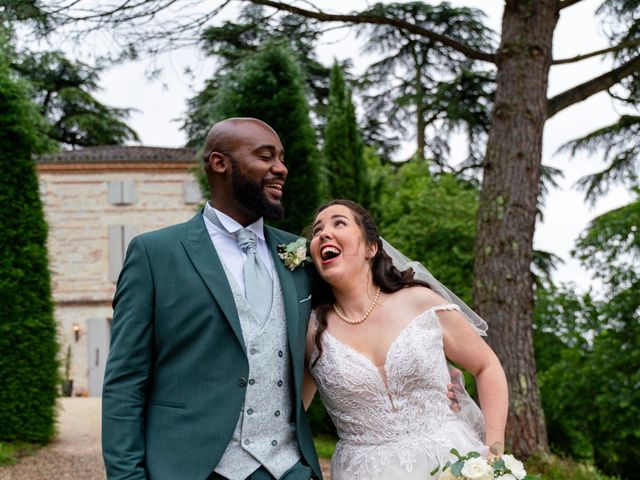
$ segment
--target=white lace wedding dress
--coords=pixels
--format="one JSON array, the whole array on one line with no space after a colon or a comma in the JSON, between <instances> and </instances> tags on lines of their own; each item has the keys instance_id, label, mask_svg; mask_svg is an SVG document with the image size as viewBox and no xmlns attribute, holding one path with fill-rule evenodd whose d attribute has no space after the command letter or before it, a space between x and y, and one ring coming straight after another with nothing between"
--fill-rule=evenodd
<instances>
[{"instance_id":1,"label":"white lace wedding dress","mask_svg":"<svg viewBox=\"0 0 640 480\"><path fill-rule=\"evenodd\" d=\"M478 407L471 401L464 400L460 414L452 412L446 395L450 374L443 348L442 331L436 311L458 309L457 305L443 305L426 310L405 327L390 346L384 366L384 376L368 358L342 343L325 330L322 336L323 353L311 370L323 402L338 431L339 439L331 464L331 480L352 480L431 479L431 470L453 458L449 450L454 446L462 454L472 451L486 452L476 423L482 423ZM313 364L318 354L316 349L311 358Z\"/></svg>"}]
</instances>

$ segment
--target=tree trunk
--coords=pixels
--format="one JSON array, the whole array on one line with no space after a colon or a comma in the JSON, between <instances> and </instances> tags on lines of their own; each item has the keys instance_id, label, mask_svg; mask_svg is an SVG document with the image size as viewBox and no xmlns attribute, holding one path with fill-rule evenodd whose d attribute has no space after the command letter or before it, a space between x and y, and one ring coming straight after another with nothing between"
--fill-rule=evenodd
<instances>
[{"instance_id":1,"label":"tree trunk","mask_svg":"<svg viewBox=\"0 0 640 480\"><path fill-rule=\"evenodd\" d=\"M502 363L509 383L510 405L507 428L506 447L516 455L526 457L536 452L548 451L547 436L537 383L532 331L534 297L531 272L532 250L541 167L543 129L547 115L547 90L549 69L552 59L552 40L559 14L557 0L506 0L502 25L502 39L498 57L497 85L492 123L485 161L477 227L474 293L474 305L490 325L489 341Z\"/></svg>"},{"instance_id":2,"label":"tree trunk","mask_svg":"<svg viewBox=\"0 0 640 480\"><path fill-rule=\"evenodd\" d=\"M426 140L425 133L426 127L425 120L424 116L425 116L424 108L422 107L422 103L418 103L416 110L417 136L417 146L416 155L417 159L421 161L425 159L425 152Z\"/></svg>"},{"instance_id":3,"label":"tree trunk","mask_svg":"<svg viewBox=\"0 0 640 480\"><path fill-rule=\"evenodd\" d=\"M423 74L423 66L418 56L417 46L414 44L412 49L415 68L416 72L414 77L415 85L415 94L417 138L417 145L416 156L419 161L425 160L426 132L424 97Z\"/></svg>"}]
</instances>

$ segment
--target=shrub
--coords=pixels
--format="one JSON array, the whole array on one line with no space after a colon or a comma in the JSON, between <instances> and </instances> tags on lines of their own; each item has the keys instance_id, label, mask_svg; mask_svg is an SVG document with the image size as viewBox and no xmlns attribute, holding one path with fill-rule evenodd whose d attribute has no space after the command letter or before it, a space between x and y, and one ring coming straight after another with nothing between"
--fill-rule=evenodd
<instances>
[{"instance_id":1,"label":"shrub","mask_svg":"<svg viewBox=\"0 0 640 480\"><path fill-rule=\"evenodd\" d=\"M46 247L47 233L32 154L37 147L44 145L39 132L45 131L42 119L29 99L26 85L14 79L0 52L0 161L0 276L0 377L2 385L0 389L0 440L16 441L45 442L53 436L55 424L55 404L58 386L56 328L53 312Z\"/></svg>"}]
</instances>

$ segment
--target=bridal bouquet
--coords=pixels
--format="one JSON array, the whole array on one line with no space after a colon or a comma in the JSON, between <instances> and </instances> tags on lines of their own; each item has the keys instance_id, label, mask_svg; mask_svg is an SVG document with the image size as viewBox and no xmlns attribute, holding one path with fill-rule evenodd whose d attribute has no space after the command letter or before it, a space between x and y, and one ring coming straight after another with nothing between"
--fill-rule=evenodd
<instances>
[{"instance_id":1,"label":"bridal bouquet","mask_svg":"<svg viewBox=\"0 0 640 480\"><path fill-rule=\"evenodd\" d=\"M478 452L470 452L463 456L456 449L452 449L451 453L459 459L455 463L447 462L442 468L440 466L430 473L432 476L441 471L440 480L535 480L540 477L528 475L521 461L508 454L501 455L488 460L483 458Z\"/></svg>"}]
</instances>

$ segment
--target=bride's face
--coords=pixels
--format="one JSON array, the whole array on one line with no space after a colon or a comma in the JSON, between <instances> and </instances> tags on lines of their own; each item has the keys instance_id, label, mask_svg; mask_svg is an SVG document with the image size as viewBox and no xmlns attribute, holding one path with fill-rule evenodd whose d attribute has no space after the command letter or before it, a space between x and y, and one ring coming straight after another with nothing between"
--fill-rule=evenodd
<instances>
[{"instance_id":1,"label":"bride's face","mask_svg":"<svg viewBox=\"0 0 640 480\"><path fill-rule=\"evenodd\" d=\"M312 231L313 237L310 244L311 256L318 271L324 280L333 285L352 279L360 282L362 273L368 274L370 270L369 260L375 252L373 246L368 247L364 238L363 231L357 222L353 213L349 208L343 205L332 205L321 211L314 220Z\"/></svg>"}]
</instances>

